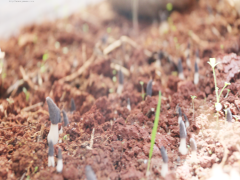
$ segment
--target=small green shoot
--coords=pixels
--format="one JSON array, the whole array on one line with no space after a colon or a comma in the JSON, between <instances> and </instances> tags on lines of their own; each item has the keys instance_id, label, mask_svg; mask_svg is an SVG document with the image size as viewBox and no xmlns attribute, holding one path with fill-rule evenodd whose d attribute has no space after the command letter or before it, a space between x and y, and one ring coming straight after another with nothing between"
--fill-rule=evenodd
<instances>
[{"instance_id":1,"label":"small green shoot","mask_svg":"<svg viewBox=\"0 0 240 180\"><path fill-rule=\"evenodd\" d=\"M227 89L227 93L225 97L226 99L228 97L230 90L231 89Z\"/></svg>"},{"instance_id":2,"label":"small green shoot","mask_svg":"<svg viewBox=\"0 0 240 180\"><path fill-rule=\"evenodd\" d=\"M36 173L38 171L38 167L37 165L34 169L34 172L32 173Z\"/></svg>"},{"instance_id":3,"label":"small green shoot","mask_svg":"<svg viewBox=\"0 0 240 180\"><path fill-rule=\"evenodd\" d=\"M147 176L149 171L151 161L152 153L153 155L153 150L155 142L155 139L157 131L159 119L160 112L161 106L161 93L159 90L159 96L158 103L157 107L156 112L154 123L154 124L151 137L151 145L149 153L149 157L147 169Z\"/></svg>"},{"instance_id":4,"label":"small green shoot","mask_svg":"<svg viewBox=\"0 0 240 180\"><path fill-rule=\"evenodd\" d=\"M30 94L24 86L23 89L22 89L26 97L26 101L28 101L30 96Z\"/></svg>"},{"instance_id":5,"label":"small green shoot","mask_svg":"<svg viewBox=\"0 0 240 180\"><path fill-rule=\"evenodd\" d=\"M167 3L166 8L168 11L172 11L173 8L172 3Z\"/></svg>"},{"instance_id":6,"label":"small green shoot","mask_svg":"<svg viewBox=\"0 0 240 180\"><path fill-rule=\"evenodd\" d=\"M67 140L69 136L69 134L66 134L63 138L63 140Z\"/></svg>"},{"instance_id":7,"label":"small green shoot","mask_svg":"<svg viewBox=\"0 0 240 180\"><path fill-rule=\"evenodd\" d=\"M191 95L193 107L193 122L194 120L194 99L198 97L197 96Z\"/></svg>"},{"instance_id":8,"label":"small green shoot","mask_svg":"<svg viewBox=\"0 0 240 180\"><path fill-rule=\"evenodd\" d=\"M144 82L142 81L138 82L140 83L142 90L141 90L142 92L141 95L143 101L146 93L144 93L144 89L143 86Z\"/></svg>"},{"instance_id":9,"label":"small green shoot","mask_svg":"<svg viewBox=\"0 0 240 180\"><path fill-rule=\"evenodd\" d=\"M116 76L113 76L112 80L115 84L117 80Z\"/></svg>"},{"instance_id":10,"label":"small green shoot","mask_svg":"<svg viewBox=\"0 0 240 180\"><path fill-rule=\"evenodd\" d=\"M7 101L10 105L14 103L14 100L12 98L8 98L6 99Z\"/></svg>"},{"instance_id":11,"label":"small green shoot","mask_svg":"<svg viewBox=\"0 0 240 180\"><path fill-rule=\"evenodd\" d=\"M113 93L114 91L113 87L112 89L111 87L109 90L109 93Z\"/></svg>"},{"instance_id":12,"label":"small green shoot","mask_svg":"<svg viewBox=\"0 0 240 180\"><path fill-rule=\"evenodd\" d=\"M50 54L46 53L44 55L43 53L42 61L44 62L48 59L49 55Z\"/></svg>"}]
</instances>

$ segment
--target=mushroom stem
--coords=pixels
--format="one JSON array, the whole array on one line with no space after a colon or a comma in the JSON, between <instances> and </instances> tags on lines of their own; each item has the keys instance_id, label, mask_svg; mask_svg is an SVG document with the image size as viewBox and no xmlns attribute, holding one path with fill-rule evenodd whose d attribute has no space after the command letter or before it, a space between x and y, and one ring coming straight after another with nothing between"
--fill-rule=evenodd
<instances>
[{"instance_id":1,"label":"mushroom stem","mask_svg":"<svg viewBox=\"0 0 240 180\"><path fill-rule=\"evenodd\" d=\"M53 166L51 167L55 167L55 163L54 156L48 156L48 167Z\"/></svg>"},{"instance_id":2,"label":"mushroom stem","mask_svg":"<svg viewBox=\"0 0 240 180\"><path fill-rule=\"evenodd\" d=\"M194 74L194 84L197 85L199 81L199 74L200 73L196 72Z\"/></svg>"},{"instance_id":3,"label":"mushroom stem","mask_svg":"<svg viewBox=\"0 0 240 180\"><path fill-rule=\"evenodd\" d=\"M163 163L162 166L161 172L161 176L164 177L167 175L168 171L168 163Z\"/></svg>"},{"instance_id":4,"label":"mushroom stem","mask_svg":"<svg viewBox=\"0 0 240 180\"><path fill-rule=\"evenodd\" d=\"M122 93L123 89L123 84L119 84L117 89L117 93L120 94Z\"/></svg>"},{"instance_id":5,"label":"mushroom stem","mask_svg":"<svg viewBox=\"0 0 240 180\"><path fill-rule=\"evenodd\" d=\"M58 143L59 134L58 131L58 124L51 124L50 130L47 138L49 144L52 139L53 145L54 145Z\"/></svg>"},{"instance_id":6,"label":"mushroom stem","mask_svg":"<svg viewBox=\"0 0 240 180\"><path fill-rule=\"evenodd\" d=\"M58 159L57 166L56 168L57 172L61 173L63 168L63 163L62 159Z\"/></svg>"},{"instance_id":7,"label":"mushroom stem","mask_svg":"<svg viewBox=\"0 0 240 180\"><path fill-rule=\"evenodd\" d=\"M180 141L179 151L182 155L186 155L188 151L188 149L186 147L186 138L181 138Z\"/></svg>"},{"instance_id":8,"label":"mushroom stem","mask_svg":"<svg viewBox=\"0 0 240 180\"><path fill-rule=\"evenodd\" d=\"M197 156L197 151L192 151L191 156L191 161L194 163L198 163Z\"/></svg>"}]
</instances>

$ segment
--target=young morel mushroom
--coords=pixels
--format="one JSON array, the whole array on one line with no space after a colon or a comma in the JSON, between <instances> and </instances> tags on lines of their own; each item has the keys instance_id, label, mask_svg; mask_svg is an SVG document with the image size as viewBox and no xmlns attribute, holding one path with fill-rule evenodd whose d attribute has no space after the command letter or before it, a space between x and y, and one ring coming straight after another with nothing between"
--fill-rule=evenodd
<instances>
[{"instance_id":1,"label":"young morel mushroom","mask_svg":"<svg viewBox=\"0 0 240 180\"><path fill-rule=\"evenodd\" d=\"M181 79L185 79L184 76L183 71L182 62L181 58L179 58L178 63L178 77Z\"/></svg>"},{"instance_id":2,"label":"young morel mushroom","mask_svg":"<svg viewBox=\"0 0 240 180\"><path fill-rule=\"evenodd\" d=\"M196 61L198 65L200 61L199 53L199 50L197 48L196 53Z\"/></svg>"},{"instance_id":3,"label":"young morel mushroom","mask_svg":"<svg viewBox=\"0 0 240 180\"><path fill-rule=\"evenodd\" d=\"M87 180L97 180L96 176L91 166L89 165L88 164L85 168L85 175Z\"/></svg>"},{"instance_id":4,"label":"young morel mushroom","mask_svg":"<svg viewBox=\"0 0 240 180\"><path fill-rule=\"evenodd\" d=\"M179 125L182 120L182 112L180 106L178 109L178 123Z\"/></svg>"},{"instance_id":5,"label":"young morel mushroom","mask_svg":"<svg viewBox=\"0 0 240 180\"><path fill-rule=\"evenodd\" d=\"M130 112L131 111L131 107L130 100L128 97L127 102L127 108Z\"/></svg>"},{"instance_id":6,"label":"young morel mushroom","mask_svg":"<svg viewBox=\"0 0 240 180\"><path fill-rule=\"evenodd\" d=\"M186 115L183 113L183 114L185 121L185 125L187 129L190 125L189 122L189 121Z\"/></svg>"},{"instance_id":7,"label":"young morel mushroom","mask_svg":"<svg viewBox=\"0 0 240 180\"><path fill-rule=\"evenodd\" d=\"M71 98L71 104L70 111L73 113L76 109L76 107L75 102L73 98Z\"/></svg>"},{"instance_id":8,"label":"young morel mushroom","mask_svg":"<svg viewBox=\"0 0 240 180\"><path fill-rule=\"evenodd\" d=\"M149 80L148 84L147 82L146 92L146 96L150 96L151 98L152 94L152 80Z\"/></svg>"},{"instance_id":9,"label":"young morel mushroom","mask_svg":"<svg viewBox=\"0 0 240 180\"><path fill-rule=\"evenodd\" d=\"M194 80L194 84L196 84L197 85L199 81L199 71L198 73L199 70L197 62L195 62L195 67Z\"/></svg>"},{"instance_id":10,"label":"young morel mushroom","mask_svg":"<svg viewBox=\"0 0 240 180\"><path fill-rule=\"evenodd\" d=\"M190 56L188 53L186 60L186 63L189 69L191 69L191 65Z\"/></svg>"},{"instance_id":11,"label":"young morel mushroom","mask_svg":"<svg viewBox=\"0 0 240 180\"><path fill-rule=\"evenodd\" d=\"M48 158L48 167L52 167L50 166L54 167L55 165L54 154L54 150L53 143L50 139L49 145Z\"/></svg>"},{"instance_id":12,"label":"young morel mushroom","mask_svg":"<svg viewBox=\"0 0 240 180\"><path fill-rule=\"evenodd\" d=\"M62 151L59 147L58 149L58 156L57 167L56 168L57 172L61 173L63 168L62 154Z\"/></svg>"},{"instance_id":13,"label":"young morel mushroom","mask_svg":"<svg viewBox=\"0 0 240 180\"><path fill-rule=\"evenodd\" d=\"M188 149L186 147L186 139L187 135L185 125L183 121L181 121L180 124L180 142L179 151L182 155L186 155L188 151Z\"/></svg>"},{"instance_id":14,"label":"young morel mushroom","mask_svg":"<svg viewBox=\"0 0 240 180\"><path fill-rule=\"evenodd\" d=\"M49 144L50 142L51 140L53 144L57 144L59 136L58 127L58 123L61 121L60 110L50 97L47 97L46 99L48 106L49 113L51 124L50 130L47 138Z\"/></svg>"},{"instance_id":15,"label":"young morel mushroom","mask_svg":"<svg viewBox=\"0 0 240 180\"><path fill-rule=\"evenodd\" d=\"M232 122L232 118L233 118L231 110L229 108L226 110L227 114L226 120L229 122Z\"/></svg>"},{"instance_id":16,"label":"young morel mushroom","mask_svg":"<svg viewBox=\"0 0 240 180\"><path fill-rule=\"evenodd\" d=\"M190 145L192 152L191 153L192 157L191 158L192 162L197 163L198 162L197 159L197 145L194 139L192 138L190 138Z\"/></svg>"},{"instance_id":17,"label":"young morel mushroom","mask_svg":"<svg viewBox=\"0 0 240 180\"><path fill-rule=\"evenodd\" d=\"M117 93L120 94L121 94L123 90L124 78L123 74L121 70L121 68L118 72L118 77L119 85L118 83Z\"/></svg>"},{"instance_id":18,"label":"young morel mushroom","mask_svg":"<svg viewBox=\"0 0 240 180\"><path fill-rule=\"evenodd\" d=\"M62 113L63 113L64 127L68 125L69 123L68 117L65 111L63 109Z\"/></svg>"},{"instance_id":19,"label":"young morel mushroom","mask_svg":"<svg viewBox=\"0 0 240 180\"><path fill-rule=\"evenodd\" d=\"M161 172L161 176L164 177L167 175L168 171L168 158L167 153L163 145L160 149L161 153L161 154L163 161Z\"/></svg>"}]
</instances>

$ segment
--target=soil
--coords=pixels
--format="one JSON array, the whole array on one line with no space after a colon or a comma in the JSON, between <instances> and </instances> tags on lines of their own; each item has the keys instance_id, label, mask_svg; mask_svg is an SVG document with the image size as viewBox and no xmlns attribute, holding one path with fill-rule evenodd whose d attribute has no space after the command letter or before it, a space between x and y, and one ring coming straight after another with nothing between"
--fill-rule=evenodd
<instances>
[{"instance_id":1,"label":"soil","mask_svg":"<svg viewBox=\"0 0 240 180\"><path fill-rule=\"evenodd\" d=\"M161 154L159 148L164 145L168 153L170 174L165 179L208 179L211 175L211 170L215 164L220 164L224 172L228 174L233 168L240 174L240 117L239 112L240 100L239 95L240 83L239 79L240 59L240 25L239 16L234 8L225 1L214 0L210 2L206 0L200 0L196 6L186 12L173 12L165 23L158 24L150 22L140 21L138 34L133 30L131 20L114 13L105 2L64 19L23 28L18 36L0 42L1 50L6 53L0 83L0 179L85 179L85 165L91 165L98 179L163 179L160 174L162 162ZM56 155L59 147L63 150L63 173L57 173L55 167L48 168L48 150L47 137L50 127L48 108L45 100L49 95L60 108L66 110L70 123L60 135L60 142L54 146ZM179 135L178 116L175 109L178 104L189 119L190 126L187 130L187 146L191 137L195 139L198 147L197 154L198 164L191 163L191 148L186 156L181 155L178 150L180 140ZM152 129L155 117L153 113L148 113L151 108L157 109L158 91L162 92L161 110L156 138L150 170L150 175L146 178L146 171L149 153ZM210 57L215 57L220 64L215 68L218 88L222 88L225 82L230 82L229 93L225 89L220 99L223 108L219 114L218 122L214 105L216 101L214 81L212 70L208 62ZM200 79L197 85L193 84L194 66L197 49L200 57L199 66ZM144 82L143 88L145 93L147 82L153 79L153 96L142 99L142 88L139 82ZM124 75L123 91L120 95L116 93L118 85L117 74L120 66ZM178 57L182 58L185 80L178 78L177 73ZM226 122L224 110L229 107L235 118L232 123ZM164 53L164 58L160 67L156 67L155 56L160 51ZM190 42L190 59L193 68L189 69L187 65L185 52ZM71 98L75 100L76 110L72 113L70 107ZM119 42L122 44L108 52L108 47ZM131 112L126 105L129 97L131 105ZM192 95L196 96L193 111ZM47 53L47 60L42 60L43 55ZM28 92L22 92L25 86Z\"/></svg>"}]
</instances>

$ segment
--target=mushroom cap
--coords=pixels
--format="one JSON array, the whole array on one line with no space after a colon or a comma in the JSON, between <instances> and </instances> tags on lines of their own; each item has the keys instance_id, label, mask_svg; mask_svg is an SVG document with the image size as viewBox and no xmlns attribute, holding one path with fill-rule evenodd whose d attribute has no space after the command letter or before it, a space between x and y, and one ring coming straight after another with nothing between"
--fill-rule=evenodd
<instances>
[{"instance_id":1,"label":"mushroom cap","mask_svg":"<svg viewBox=\"0 0 240 180\"><path fill-rule=\"evenodd\" d=\"M58 124L61 120L60 110L50 97L47 97L46 99L48 106L49 115L51 123L54 124Z\"/></svg>"}]
</instances>

